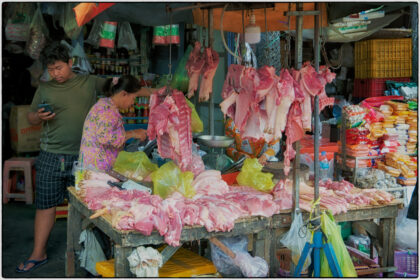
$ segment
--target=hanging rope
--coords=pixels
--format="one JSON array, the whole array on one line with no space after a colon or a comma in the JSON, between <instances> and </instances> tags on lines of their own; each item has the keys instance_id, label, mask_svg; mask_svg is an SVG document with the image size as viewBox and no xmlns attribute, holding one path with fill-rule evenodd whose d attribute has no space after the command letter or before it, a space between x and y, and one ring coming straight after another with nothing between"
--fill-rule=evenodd
<instances>
[{"instance_id":1,"label":"hanging rope","mask_svg":"<svg viewBox=\"0 0 420 280\"><path fill-rule=\"evenodd\" d=\"M223 31L223 22L224 14L229 3L227 3L224 7L222 11L221 18L221 26L220 31L223 44L226 50L233 56L237 59L239 65L239 62L241 62L241 58L230 50L231 49L227 46L225 38Z\"/></svg>"},{"instance_id":2,"label":"hanging rope","mask_svg":"<svg viewBox=\"0 0 420 280\"><path fill-rule=\"evenodd\" d=\"M288 15L288 30L287 41L286 54L287 58L286 63L286 68L289 69L290 69L291 61L291 43L290 24L290 15ZM288 6L288 11L290 14L291 10L291 4L289 1Z\"/></svg>"}]
</instances>

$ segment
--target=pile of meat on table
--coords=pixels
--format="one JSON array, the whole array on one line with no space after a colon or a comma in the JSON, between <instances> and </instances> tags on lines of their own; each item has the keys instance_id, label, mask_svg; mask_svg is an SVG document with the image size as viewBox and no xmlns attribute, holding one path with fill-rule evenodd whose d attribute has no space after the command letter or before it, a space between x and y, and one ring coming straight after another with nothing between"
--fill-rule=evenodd
<instances>
[{"instance_id":1,"label":"pile of meat on table","mask_svg":"<svg viewBox=\"0 0 420 280\"><path fill-rule=\"evenodd\" d=\"M107 185L108 176L105 174L102 184L98 183L99 179L82 181L79 185L82 189L79 193L90 210L98 211L94 217L107 213L111 214L113 227L120 230L135 230L145 235L150 235L154 228L164 237L165 242L172 246L178 246L184 224L190 226L196 225L203 226L210 232L215 231L229 231L233 229L235 220L243 217L258 216L269 217L280 211L280 207L275 203L271 194L260 192L250 187L242 186L228 186L226 182L222 180L220 172L215 170L209 170L203 172L195 178L192 184L196 189L196 195L191 199L187 199L179 193L175 192L164 200L159 196L136 190L122 190Z\"/></svg>"},{"instance_id":2,"label":"pile of meat on table","mask_svg":"<svg viewBox=\"0 0 420 280\"><path fill-rule=\"evenodd\" d=\"M189 87L187 97L191 98L197 90L200 76L201 76L200 88L199 93L199 101L202 102L207 101L212 93L213 89L213 79L217 69L219 62L219 55L214 49L210 48L204 48L203 53L201 50L202 46L201 46L200 42L196 41L193 49L186 64L187 73L189 77Z\"/></svg>"},{"instance_id":3,"label":"pile of meat on table","mask_svg":"<svg viewBox=\"0 0 420 280\"><path fill-rule=\"evenodd\" d=\"M281 138L283 133L287 135L286 148L284 153L285 175L290 172L290 160L294 158L295 154L292 144L303 137L305 131L311 130L311 118L313 110L314 97L319 96L320 111L326 106L334 104L334 98L328 98L325 91L326 84L332 82L336 76L325 66L320 66L318 74L308 61L299 71L282 69L279 76L276 76L274 67L264 66L258 69L234 64L230 65L222 91L222 96L224 100L220 105L223 114L233 119L243 138L259 139L263 137L267 143Z\"/></svg>"},{"instance_id":4,"label":"pile of meat on table","mask_svg":"<svg viewBox=\"0 0 420 280\"><path fill-rule=\"evenodd\" d=\"M392 201L394 198L391 194L385 191L377 189L362 189L355 187L351 183L344 180L340 181L335 181L328 180L324 181L319 181L319 187L320 205L321 209L328 209L334 214L344 213L352 208L356 208L359 206L376 206L386 204ZM292 206L292 181L287 180L285 181L280 181L273 189L274 200L280 207L280 209L290 209ZM299 191L299 208L307 211L311 211L312 202L314 199L314 188L309 186L304 182L300 180Z\"/></svg>"},{"instance_id":5,"label":"pile of meat on table","mask_svg":"<svg viewBox=\"0 0 420 280\"><path fill-rule=\"evenodd\" d=\"M159 196L136 190L122 190L108 185L109 176L101 173L92 172L88 179L80 182L78 193L90 209L97 212L91 218L107 213L111 214L111 219L113 227L120 230L134 230L146 235L150 235L154 229L164 238L165 242L172 246L178 246L183 226L204 226L209 232L218 231L231 231L234 227L235 221L241 218L256 216L269 217L282 211L292 209L292 184L290 180L279 181L271 193L265 193L246 186L230 186L223 180L219 171L213 170L207 170L197 175L192 184L197 194L189 200L176 191L165 200ZM335 214L346 212L351 204L362 205L375 205L387 203L393 200L392 195L383 191L374 189L365 190L357 189L347 181L335 182L328 181L320 183L320 202L321 208L330 210ZM299 207L304 210L311 211L311 202L314 197L314 189L301 181Z\"/></svg>"}]
</instances>

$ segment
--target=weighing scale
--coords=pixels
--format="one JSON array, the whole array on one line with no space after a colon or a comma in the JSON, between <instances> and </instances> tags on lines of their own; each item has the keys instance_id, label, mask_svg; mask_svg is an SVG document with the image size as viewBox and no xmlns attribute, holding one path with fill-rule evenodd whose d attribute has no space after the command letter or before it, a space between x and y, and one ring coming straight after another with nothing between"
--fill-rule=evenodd
<instances>
[{"instance_id":1,"label":"weighing scale","mask_svg":"<svg viewBox=\"0 0 420 280\"><path fill-rule=\"evenodd\" d=\"M210 152L202 157L203 161L205 165L206 169L210 169L217 170L221 171L232 165L234 161L224 153L224 149L228 147L233 143L234 143L234 139L230 137L226 136L201 135L197 137L197 142L205 146L210 148Z\"/></svg>"}]
</instances>

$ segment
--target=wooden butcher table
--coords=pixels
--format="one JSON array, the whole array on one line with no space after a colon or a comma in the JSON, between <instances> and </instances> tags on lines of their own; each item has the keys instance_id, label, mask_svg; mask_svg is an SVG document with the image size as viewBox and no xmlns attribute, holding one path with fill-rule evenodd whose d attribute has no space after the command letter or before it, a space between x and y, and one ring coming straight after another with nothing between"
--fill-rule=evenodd
<instances>
[{"instance_id":1,"label":"wooden butcher table","mask_svg":"<svg viewBox=\"0 0 420 280\"><path fill-rule=\"evenodd\" d=\"M121 231L112 227L110 214L91 220L88 218L95 212L88 209L86 205L77 194L74 187L69 187L69 202L67 228L66 276L72 278L75 274L75 251L80 251L79 237L83 228L92 223L107 235L114 243L115 277L132 277L127 258L135 247L141 246L165 244L164 238L157 231L153 231L151 235L147 236L135 231ZM253 255L264 258L269 265L271 277L276 277L279 268L279 264L276 255L276 249L280 247L278 243L278 236L283 232L287 231L291 223L291 217L290 210L268 218L262 217L252 217L237 220L231 232L208 232L203 226L183 226L180 243L197 240L206 239L217 236L253 235ZM389 205L351 210L347 213L334 216L337 222L346 221L368 221L374 219L380 219L379 225L369 222L363 222L369 233L378 238L380 247L380 265L385 267L384 272L392 270L386 267L393 267L394 259L395 219L397 215L400 200ZM177 249L168 246L166 252L162 252L164 263Z\"/></svg>"}]
</instances>

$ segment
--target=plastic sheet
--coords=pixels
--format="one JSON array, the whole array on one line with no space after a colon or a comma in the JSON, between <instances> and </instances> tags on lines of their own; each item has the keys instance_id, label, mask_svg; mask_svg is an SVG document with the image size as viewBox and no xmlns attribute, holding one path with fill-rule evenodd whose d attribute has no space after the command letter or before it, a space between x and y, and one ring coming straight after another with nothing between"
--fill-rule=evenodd
<instances>
[{"instance_id":1,"label":"plastic sheet","mask_svg":"<svg viewBox=\"0 0 420 280\"><path fill-rule=\"evenodd\" d=\"M40 8L38 8L35 13L30 26L29 34L29 38L26 43L26 51L32 59L37 60L42 50L46 45L48 33L48 29L44 21Z\"/></svg>"},{"instance_id":2,"label":"plastic sheet","mask_svg":"<svg viewBox=\"0 0 420 280\"><path fill-rule=\"evenodd\" d=\"M118 48L124 48L128 50L137 50L137 42L135 38L130 25L129 22L122 22L119 26L118 38L118 42L117 44Z\"/></svg>"},{"instance_id":3,"label":"plastic sheet","mask_svg":"<svg viewBox=\"0 0 420 280\"><path fill-rule=\"evenodd\" d=\"M158 166L155 164L153 164L144 152L131 152L121 151L118 156L113 166L113 170L127 177L135 180L140 181L147 177L151 173L157 170Z\"/></svg>"},{"instance_id":4,"label":"plastic sheet","mask_svg":"<svg viewBox=\"0 0 420 280\"><path fill-rule=\"evenodd\" d=\"M192 103L186 98L185 97L186 102L191 109L191 128L193 133L199 133L203 131L203 123L198 114L193 103Z\"/></svg>"},{"instance_id":5,"label":"plastic sheet","mask_svg":"<svg viewBox=\"0 0 420 280\"><path fill-rule=\"evenodd\" d=\"M404 207L406 208L399 210L398 216L396 220L396 227L395 246L397 249L404 250L412 249L416 250L417 246L417 232L418 228L417 224L417 220L409 219L407 217L408 207Z\"/></svg>"},{"instance_id":6,"label":"plastic sheet","mask_svg":"<svg viewBox=\"0 0 420 280\"><path fill-rule=\"evenodd\" d=\"M189 81L189 77L187 73L186 64L188 60L190 54L193 48L191 45L189 45L178 65L175 71L173 78L171 82L171 88L179 90L185 93L188 91ZM188 105L192 108L189 102L187 101Z\"/></svg>"},{"instance_id":7,"label":"plastic sheet","mask_svg":"<svg viewBox=\"0 0 420 280\"><path fill-rule=\"evenodd\" d=\"M162 255L155 249L151 247L147 247L139 246L127 257L130 267L130 271L138 277L159 277L158 269L162 266L163 262L162 259Z\"/></svg>"},{"instance_id":8,"label":"plastic sheet","mask_svg":"<svg viewBox=\"0 0 420 280\"><path fill-rule=\"evenodd\" d=\"M216 267L219 273L222 273L226 277L243 277L240 268L235 265L232 259L228 256L215 245L212 243L210 243L211 247L211 253L212 261ZM244 236L224 237L219 237L217 238L236 254L243 252L247 252L248 241L247 236L243 235Z\"/></svg>"},{"instance_id":9,"label":"plastic sheet","mask_svg":"<svg viewBox=\"0 0 420 280\"><path fill-rule=\"evenodd\" d=\"M99 46L101 30L102 30L103 21L101 21L97 19L95 19L92 26L91 30L88 37L85 41L85 43L89 44L96 48L100 47Z\"/></svg>"},{"instance_id":10,"label":"plastic sheet","mask_svg":"<svg viewBox=\"0 0 420 280\"><path fill-rule=\"evenodd\" d=\"M263 166L259 163L257 158L248 158L244 160L244 164L241 171L237 177L238 184L245 186L249 186L254 188L260 191L265 191L267 192L273 190L274 184L272 181L273 174L261 172Z\"/></svg>"},{"instance_id":11,"label":"plastic sheet","mask_svg":"<svg viewBox=\"0 0 420 280\"><path fill-rule=\"evenodd\" d=\"M154 187L154 194L158 195L165 199L168 196L174 192L177 191L184 195L186 197L191 198L195 195L195 191L192 186L192 182L194 178L194 174L190 171L182 172L175 163L171 161L166 163L163 165L151 175Z\"/></svg>"},{"instance_id":12,"label":"plastic sheet","mask_svg":"<svg viewBox=\"0 0 420 280\"><path fill-rule=\"evenodd\" d=\"M300 257L306 243L306 242L310 242L311 234L307 231L305 235L302 234L303 224L302 214L300 213L295 216L290 229L280 240L282 244L291 250L293 263L297 266ZM302 271L304 271L308 268L311 263L310 255L309 254L304 264Z\"/></svg>"},{"instance_id":13,"label":"plastic sheet","mask_svg":"<svg viewBox=\"0 0 420 280\"><path fill-rule=\"evenodd\" d=\"M324 211L321 215L321 227L327 238L329 242L332 246L336 255L338 264L340 267L344 278L345 277L351 277L356 278L357 274L349 254L343 240L341 236L341 232L340 227L336 224L332 215L326 214ZM333 276L328 264L328 262L324 251L321 251L321 270L320 277L331 277Z\"/></svg>"},{"instance_id":14,"label":"plastic sheet","mask_svg":"<svg viewBox=\"0 0 420 280\"><path fill-rule=\"evenodd\" d=\"M106 259L105 255L99 243L91 229L88 229L83 231L80 235L79 242L81 244L83 243L84 247L81 252L79 258L80 262L80 266L84 268L92 274L98 277L98 274L95 267L97 262L105 261Z\"/></svg>"}]
</instances>

